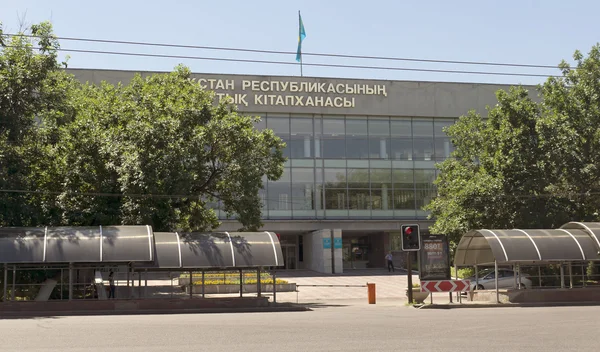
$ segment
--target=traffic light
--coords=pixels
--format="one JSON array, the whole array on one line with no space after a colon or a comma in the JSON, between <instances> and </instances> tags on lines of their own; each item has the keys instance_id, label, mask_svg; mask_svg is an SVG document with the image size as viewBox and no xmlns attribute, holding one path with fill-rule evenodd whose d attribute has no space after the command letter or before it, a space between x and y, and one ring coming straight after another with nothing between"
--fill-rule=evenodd
<instances>
[{"instance_id":1,"label":"traffic light","mask_svg":"<svg viewBox=\"0 0 600 352\"><path fill-rule=\"evenodd\" d=\"M420 234L419 225L415 224L409 225L401 225L402 239L402 251L420 251Z\"/></svg>"}]
</instances>

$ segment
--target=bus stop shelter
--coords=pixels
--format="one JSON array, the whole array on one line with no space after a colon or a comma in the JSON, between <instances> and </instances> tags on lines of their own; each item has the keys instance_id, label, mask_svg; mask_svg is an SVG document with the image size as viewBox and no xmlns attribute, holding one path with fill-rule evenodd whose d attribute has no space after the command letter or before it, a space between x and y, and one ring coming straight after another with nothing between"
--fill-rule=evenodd
<instances>
[{"instance_id":1,"label":"bus stop shelter","mask_svg":"<svg viewBox=\"0 0 600 352\"><path fill-rule=\"evenodd\" d=\"M68 275L68 299L72 301L74 287L81 282L74 282L74 271L80 269L92 270L96 272L121 267L127 269L127 286L132 275L137 272L141 282L141 273L151 270L166 270L190 272L190 279L193 270L239 270L250 269L257 270L260 275L260 268L281 266L283 262L281 246L275 233L265 232L154 233L150 225L135 226L52 227L10 227L0 228L0 262L3 266L3 292L4 301L8 301L8 271L12 270L12 296L9 300L14 300L16 272L20 270L51 270L60 271L60 284L62 285L63 272ZM37 297L49 297L57 283L38 284L40 291L46 290L45 294ZM88 277L83 284L88 285L93 278L100 293L103 289L103 277ZM260 276L256 282L260 288Z\"/></svg>"},{"instance_id":2,"label":"bus stop shelter","mask_svg":"<svg viewBox=\"0 0 600 352\"><path fill-rule=\"evenodd\" d=\"M521 265L532 264L536 265L551 264L560 264L561 287L564 286L564 263L568 266L570 274L572 263L596 262L600 260L600 223L569 222L557 229L480 229L470 231L463 236L456 249L454 261L455 267L474 267L477 276L478 266L494 265L496 285L496 298L499 302L498 271L498 265L509 265L517 268ZM572 275L570 279L572 284Z\"/></svg>"}]
</instances>

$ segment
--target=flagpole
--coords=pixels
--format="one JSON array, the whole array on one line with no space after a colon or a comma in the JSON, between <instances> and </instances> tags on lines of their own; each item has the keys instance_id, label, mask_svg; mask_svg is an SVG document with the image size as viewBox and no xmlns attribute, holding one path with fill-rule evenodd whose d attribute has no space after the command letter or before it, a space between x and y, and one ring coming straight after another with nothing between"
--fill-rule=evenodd
<instances>
[{"instance_id":1,"label":"flagpole","mask_svg":"<svg viewBox=\"0 0 600 352\"><path fill-rule=\"evenodd\" d=\"M303 77L303 67L302 65L303 59L301 54L300 59L300 65L301 73L301 77ZM300 9L298 12L299 16L299 20L301 18L300 15L301 17L300 13ZM300 26L299 28L299 33L300 31ZM299 34L300 36L300 33Z\"/></svg>"}]
</instances>

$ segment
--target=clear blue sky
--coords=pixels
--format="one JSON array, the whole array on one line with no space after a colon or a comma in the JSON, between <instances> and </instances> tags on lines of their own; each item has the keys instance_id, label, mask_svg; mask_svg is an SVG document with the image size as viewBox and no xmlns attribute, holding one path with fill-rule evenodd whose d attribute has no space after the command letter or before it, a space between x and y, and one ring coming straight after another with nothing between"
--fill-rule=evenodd
<instances>
[{"instance_id":1,"label":"clear blue sky","mask_svg":"<svg viewBox=\"0 0 600 352\"><path fill-rule=\"evenodd\" d=\"M303 52L472 61L486 61L554 65L564 59L571 61L575 49L586 52L599 41L600 29L598 22L600 7L599 1L517 0L492 1L486 0L357 1L353 0L256 1L122 0L85 1L47 0L0 0L1 19L6 33L13 33L18 30L21 17L29 24L51 19L58 36L273 50L294 52L297 46L298 26L298 10L301 10L307 36L303 44ZM299 65L250 64L199 60L189 60L71 53L70 67L169 71L178 63L185 63L195 72L282 75L300 75ZM312 67L304 66L304 76L412 80L511 83L532 84L542 82L543 78L518 77ZM63 48L123 51L284 61L295 63L295 55L273 55L170 48L143 47L62 41ZM305 56L304 62L417 68L558 74L554 70L382 61L339 59Z\"/></svg>"}]
</instances>

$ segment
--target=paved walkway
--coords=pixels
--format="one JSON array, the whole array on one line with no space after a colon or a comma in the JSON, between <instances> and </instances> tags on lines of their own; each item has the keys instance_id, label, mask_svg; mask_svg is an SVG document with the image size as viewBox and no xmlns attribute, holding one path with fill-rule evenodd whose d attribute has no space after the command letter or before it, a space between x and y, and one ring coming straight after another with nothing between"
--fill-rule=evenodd
<instances>
[{"instance_id":1,"label":"paved walkway","mask_svg":"<svg viewBox=\"0 0 600 352\"><path fill-rule=\"evenodd\" d=\"M292 292L277 292L277 302L297 302L301 303L347 301L352 301L368 303L367 287L324 287L328 285L338 286L347 285L365 285L373 282L376 286L376 297L378 302L403 304L407 303L406 292L408 277L405 271L399 270L390 273L385 269L361 269L356 270L349 270L342 274L323 274L305 270L280 272L277 277L298 285L298 293ZM449 297L447 293L441 293L434 296L434 303L449 303ZM413 283L419 283L418 275L412 276ZM318 285L313 287L310 285Z\"/></svg>"},{"instance_id":2,"label":"paved walkway","mask_svg":"<svg viewBox=\"0 0 600 352\"><path fill-rule=\"evenodd\" d=\"M404 305L407 303L406 292L408 281L406 271L399 269L391 273L384 269L357 269L348 270L342 274L325 274L307 270L279 271L275 274L279 278L298 285L298 292L277 292L277 302L328 304L368 304L367 283L374 283L376 287L376 298L378 304ZM154 297L171 297L188 298L179 286L177 279L173 279L173 285L171 289L171 282L163 274L163 278L156 277L148 281L147 293ZM449 303L449 293L436 293L433 297L434 303ZM413 275L413 283L419 283L418 275ZM227 295L207 295L208 297L238 295L236 293ZM263 295L272 296L272 292L263 292ZM244 296L251 296L255 294L245 292ZM126 285L125 282L118 282L119 286ZM366 287L340 287L347 286L364 286ZM430 297L426 301L430 303ZM135 285L139 284L136 279Z\"/></svg>"}]
</instances>

